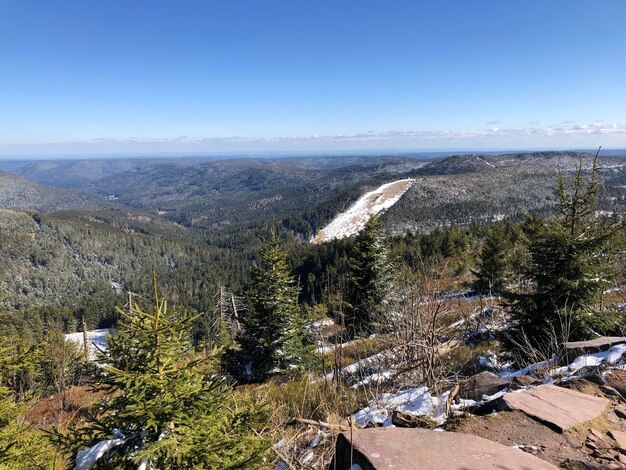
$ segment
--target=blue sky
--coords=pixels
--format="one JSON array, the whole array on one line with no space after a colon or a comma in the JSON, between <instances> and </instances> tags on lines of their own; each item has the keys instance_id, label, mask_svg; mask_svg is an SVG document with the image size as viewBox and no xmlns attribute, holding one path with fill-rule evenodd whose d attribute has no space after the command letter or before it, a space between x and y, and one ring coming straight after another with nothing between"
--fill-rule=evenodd
<instances>
[{"instance_id":1,"label":"blue sky","mask_svg":"<svg viewBox=\"0 0 626 470\"><path fill-rule=\"evenodd\" d=\"M626 4L623 0L427 1L298 1L156 1L110 0L102 1L0 0L0 155L121 153L386 149L486 149L626 147Z\"/></svg>"}]
</instances>

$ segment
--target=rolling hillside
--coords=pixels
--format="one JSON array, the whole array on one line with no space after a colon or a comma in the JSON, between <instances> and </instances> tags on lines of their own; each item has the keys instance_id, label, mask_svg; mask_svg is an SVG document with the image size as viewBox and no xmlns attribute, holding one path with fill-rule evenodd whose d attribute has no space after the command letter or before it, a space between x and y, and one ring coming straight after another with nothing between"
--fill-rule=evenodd
<instances>
[{"instance_id":1,"label":"rolling hillside","mask_svg":"<svg viewBox=\"0 0 626 470\"><path fill-rule=\"evenodd\" d=\"M92 197L82 195L72 191L48 187L31 181L25 178L10 173L0 172L0 208L32 211L49 212L72 209L92 209L107 206Z\"/></svg>"}]
</instances>

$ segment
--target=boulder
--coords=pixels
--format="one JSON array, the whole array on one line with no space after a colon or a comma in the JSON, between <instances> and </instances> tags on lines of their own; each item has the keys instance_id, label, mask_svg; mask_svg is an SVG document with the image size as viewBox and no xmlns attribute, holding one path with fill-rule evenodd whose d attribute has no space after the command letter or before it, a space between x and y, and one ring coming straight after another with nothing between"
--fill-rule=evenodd
<instances>
[{"instance_id":1,"label":"boulder","mask_svg":"<svg viewBox=\"0 0 626 470\"><path fill-rule=\"evenodd\" d=\"M505 394L502 399L506 407L513 410L519 410L532 417L552 427L561 432L596 418L604 412L609 402L606 398L602 398L553 385L542 385L519 392L513 392Z\"/></svg>"},{"instance_id":2,"label":"boulder","mask_svg":"<svg viewBox=\"0 0 626 470\"><path fill-rule=\"evenodd\" d=\"M606 384L616 390L621 396L626 401L626 372L618 369L614 369L606 372L604 379Z\"/></svg>"},{"instance_id":3,"label":"boulder","mask_svg":"<svg viewBox=\"0 0 626 470\"><path fill-rule=\"evenodd\" d=\"M479 470L495 469L520 470L524 469L543 470L556 470L555 466L521 450L490 441L480 437L468 434L421 429L379 428L346 431L338 436L335 457L329 468L340 470L350 470L359 467L363 470Z\"/></svg>"},{"instance_id":4,"label":"boulder","mask_svg":"<svg viewBox=\"0 0 626 470\"><path fill-rule=\"evenodd\" d=\"M481 401L484 395L491 396L506 388L508 383L495 374L487 371L485 371L468 378L461 383L458 396L463 399L469 399L477 401Z\"/></svg>"},{"instance_id":5,"label":"boulder","mask_svg":"<svg viewBox=\"0 0 626 470\"><path fill-rule=\"evenodd\" d=\"M511 389L515 390L528 387L533 385L537 385L541 383L541 381L533 377L526 375L521 375L513 378L510 385Z\"/></svg>"},{"instance_id":6,"label":"boulder","mask_svg":"<svg viewBox=\"0 0 626 470\"><path fill-rule=\"evenodd\" d=\"M614 345L622 343L626 343L626 337L599 337L592 340L572 342L566 342L565 344L567 364L562 365L567 365L574 361L578 356L596 353L608 350Z\"/></svg>"},{"instance_id":7,"label":"boulder","mask_svg":"<svg viewBox=\"0 0 626 470\"><path fill-rule=\"evenodd\" d=\"M620 404L615 407L613 411L618 418L626 420L626 406L622 404Z\"/></svg>"},{"instance_id":8,"label":"boulder","mask_svg":"<svg viewBox=\"0 0 626 470\"><path fill-rule=\"evenodd\" d=\"M414 415L394 410L392 414L392 424L397 427L410 428L415 428L417 427L422 428L433 429L437 427L438 423L428 416Z\"/></svg>"}]
</instances>

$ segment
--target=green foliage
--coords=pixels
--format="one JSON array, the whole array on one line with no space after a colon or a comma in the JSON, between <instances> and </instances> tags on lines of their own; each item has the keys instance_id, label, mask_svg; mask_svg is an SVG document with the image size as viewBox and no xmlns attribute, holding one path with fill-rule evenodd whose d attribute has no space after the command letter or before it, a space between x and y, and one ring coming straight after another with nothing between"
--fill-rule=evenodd
<instances>
[{"instance_id":1,"label":"green foliage","mask_svg":"<svg viewBox=\"0 0 626 470\"><path fill-rule=\"evenodd\" d=\"M0 336L0 386L9 391L17 398L21 398L35 390L40 378L40 369L39 365L42 357L41 352L37 345L27 340L16 335L9 336Z\"/></svg>"},{"instance_id":2,"label":"green foliage","mask_svg":"<svg viewBox=\"0 0 626 470\"><path fill-rule=\"evenodd\" d=\"M617 328L618 317L614 313L596 310L595 306L605 288L611 283L614 273L611 240L616 227L610 221L598 215L596 205L600 186L596 159L589 179L583 176L581 162L575 175L572 191L567 191L563 176L559 175L557 186L558 204L556 217L547 222L530 216L525 226L530 258L525 274L530 286L530 291L510 294L514 323L509 336L519 339L524 333L533 346L545 340L547 335L554 333L561 342L568 334L572 340L587 338L597 333L609 333Z\"/></svg>"},{"instance_id":3,"label":"green foliage","mask_svg":"<svg viewBox=\"0 0 626 470\"><path fill-rule=\"evenodd\" d=\"M48 333L44 338L41 347L42 353L39 362L39 371L41 378L41 387L44 391L60 394L62 408L65 407L65 395L66 389L78 383L80 378L86 367L83 348L79 348L75 343L65 340L64 334L60 330L55 330Z\"/></svg>"},{"instance_id":4,"label":"green foliage","mask_svg":"<svg viewBox=\"0 0 626 470\"><path fill-rule=\"evenodd\" d=\"M268 442L253 432L251 428L260 424L260 414L250 406L234 402L233 391L223 379L216 375L216 350L207 355L195 353L191 340L192 316L168 308L167 303L157 297L155 280L155 302L150 313L135 305L127 312L120 311L121 319L117 334L108 339L109 349L102 357L103 369L97 388L107 392L100 406L103 412L95 417L85 426L75 430L76 436L70 445L74 450L111 438L115 428L126 437L124 445L115 448L99 462L99 468L136 468L141 461L146 461L155 468L164 469L196 468L203 469L255 468L268 448Z\"/></svg>"},{"instance_id":5,"label":"green foliage","mask_svg":"<svg viewBox=\"0 0 626 470\"><path fill-rule=\"evenodd\" d=\"M381 220L376 216L372 216L363 229L356 237L353 254L349 262L348 308L345 314L345 323L351 335L363 335L370 334L386 312L389 293L391 269L390 255Z\"/></svg>"},{"instance_id":6,"label":"green foliage","mask_svg":"<svg viewBox=\"0 0 626 470\"><path fill-rule=\"evenodd\" d=\"M508 245L502 230L492 229L489 232L483 244L478 269L474 272L476 279L473 284L473 289L477 292L483 294L499 294L503 292L506 285L509 272L509 262L508 258L510 246Z\"/></svg>"},{"instance_id":7,"label":"green foliage","mask_svg":"<svg viewBox=\"0 0 626 470\"><path fill-rule=\"evenodd\" d=\"M16 336L0 336L0 470L4 469L61 468L61 461L48 437L25 422L22 415L26 406L37 393L50 390L46 385L46 376L45 363L59 359L52 356L53 352L45 342L40 345L36 345L23 338Z\"/></svg>"},{"instance_id":8,"label":"green foliage","mask_svg":"<svg viewBox=\"0 0 626 470\"><path fill-rule=\"evenodd\" d=\"M15 402L11 391L5 387L0 387L0 470L30 469L41 468L50 469L61 468L61 462L55 452L54 448L45 435L26 424L21 417L24 406Z\"/></svg>"},{"instance_id":9,"label":"green foliage","mask_svg":"<svg viewBox=\"0 0 626 470\"><path fill-rule=\"evenodd\" d=\"M298 302L299 288L289 270L286 253L281 246L281 240L272 229L271 235L261 253L261 264L253 273L252 285L248 293L248 310L241 321L242 330L236 339L239 349L229 351L225 359L227 369L232 376L243 382L259 382L265 380L270 374L283 371L304 365L308 359L304 344L305 336L300 309Z\"/></svg>"}]
</instances>

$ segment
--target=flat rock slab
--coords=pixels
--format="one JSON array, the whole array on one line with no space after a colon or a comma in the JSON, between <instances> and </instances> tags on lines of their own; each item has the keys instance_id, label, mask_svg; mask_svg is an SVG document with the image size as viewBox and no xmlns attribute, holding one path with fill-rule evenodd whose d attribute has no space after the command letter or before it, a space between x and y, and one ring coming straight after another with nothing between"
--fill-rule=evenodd
<instances>
[{"instance_id":1,"label":"flat rock slab","mask_svg":"<svg viewBox=\"0 0 626 470\"><path fill-rule=\"evenodd\" d=\"M607 350L614 345L622 343L626 343L626 337L608 337L602 336L592 340L572 342L565 342L566 356L566 360L568 364L575 360L578 356L591 353L595 353Z\"/></svg>"},{"instance_id":2,"label":"flat rock slab","mask_svg":"<svg viewBox=\"0 0 626 470\"><path fill-rule=\"evenodd\" d=\"M329 467L338 470L350 470L355 463L363 470L482 470L486 469L515 470L556 470L555 466L521 450L493 442L473 435L450 432L442 432L424 429L380 428L346 431L339 435L334 463Z\"/></svg>"},{"instance_id":3,"label":"flat rock slab","mask_svg":"<svg viewBox=\"0 0 626 470\"><path fill-rule=\"evenodd\" d=\"M609 432L612 438L613 437L618 444L619 449L624 452L626 452L626 433L618 430L613 430Z\"/></svg>"},{"instance_id":4,"label":"flat rock slab","mask_svg":"<svg viewBox=\"0 0 626 470\"><path fill-rule=\"evenodd\" d=\"M584 348L607 349L615 344L626 343L626 337L607 337L603 336L591 340L572 342L566 342L565 345L566 349Z\"/></svg>"},{"instance_id":5,"label":"flat rock slab","mask_svg":"<svg viewBox=\"0 0 626 470\"><path fill-rule=\"evenodd\" d=\"M609 403L607 399L586 394L553 385L541 385L536 387L519 392L506 393L502 398L507 407L514 410L519 410L536 419L552 426L562 432L578 425L594 419L602 414Z\"/></svg>"}]
</instances>

